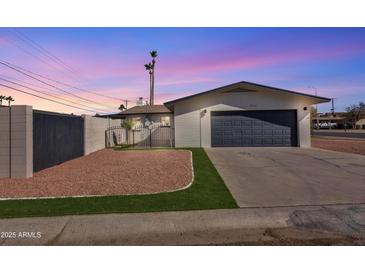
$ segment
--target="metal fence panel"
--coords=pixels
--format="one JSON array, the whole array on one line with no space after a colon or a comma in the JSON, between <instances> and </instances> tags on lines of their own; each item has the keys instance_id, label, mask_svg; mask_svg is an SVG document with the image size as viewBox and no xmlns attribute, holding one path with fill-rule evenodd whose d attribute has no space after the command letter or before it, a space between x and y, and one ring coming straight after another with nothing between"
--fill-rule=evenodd
<instances>
[{"instance_id":1,"label":"metal fence panel","mask_svg":"<svg viewBox=\"0 0 365 274\"><path fill-rule=\"evenodd\" d=\"M82 117L78 116L58 114L59 113L52 113L40 111L33 111L33 169L35 172L61 163L84 155L84 121Z\"/></svg>"},{"instance_id":2,"label":"metal fence panel","mask_svg":"<svg viewBox=\"0 0 365 274\"><path fill-rule=\"evenodd\" d=\"M110 127L105 131L106 147L112 147L118 145L125 144L129 143L127 139L129 138L128 133L126 129L120 126L112 126L114 127Z\"/></svg>"},{"instance_id":3,"label":"metal fence panel","mask_svg":"<svg viewBox=\"0 0 365 274\"><path fill-rule=\"evenodd\" d=\"M146 147L174 147L174 129L169 126L162 126L159 124L153 124L153 125L146 127L139 126L131 130L127 130L122 127L111 127L105 131L106 141L107 147L111 147L117 145L122 145L126 144L141 148Z\"/></svg>"}]
</instances>

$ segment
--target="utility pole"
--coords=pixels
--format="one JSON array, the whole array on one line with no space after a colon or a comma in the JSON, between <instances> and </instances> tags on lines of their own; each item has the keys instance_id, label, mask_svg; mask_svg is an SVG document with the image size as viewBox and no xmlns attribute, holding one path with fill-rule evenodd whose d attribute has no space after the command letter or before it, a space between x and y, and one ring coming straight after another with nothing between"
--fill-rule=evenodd
<instances>
[{"instance_id":1,"label":"utility pole","mask_svg":"<svg viewBox=\"0 0 365 274\"><path fill-rule=\"evenodd\" d=\"M332 108L331 107L332 116L336 115L335 114L334 101L335 98L331 98Z\"/></svg>"},{"instance_id":2,"label":"utility pole","mask_svg":"<svg viewBox=\"0 0 365 274\"><path fill-rule=\"evenodd\" d=\"M334 98L331 98L331 106L332 104L331 111L331 115L333 119L335 117L334 110ZM332 128L332 124L333 120L331 119L330 118L329 125L329 130L333 129Z\"/></svg>"},{"instance_id":3,"label":"utility pole","mask_svg":"<svg viewBox=\"0 0 365 274\"><path fill-rule=\"evenodd\" d=\"M128 106L127 108L128 100L126 98L125 103L125 108L127 111Z\"/></svg>"}]
</instances>

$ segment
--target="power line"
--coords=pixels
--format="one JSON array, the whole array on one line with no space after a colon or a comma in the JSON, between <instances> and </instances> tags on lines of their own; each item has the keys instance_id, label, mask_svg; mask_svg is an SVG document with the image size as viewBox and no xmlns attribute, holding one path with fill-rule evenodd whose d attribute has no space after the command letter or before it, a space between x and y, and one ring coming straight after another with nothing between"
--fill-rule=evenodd
<instances>
[{"instance_id":1,"label":"power line","mask_svg":"<svg viewBox=\"0 0 365 274\"><path fill-rule=\"evenodd\" d=\"M81 104L55 95L49 92L37 90L38 89L34 89L25 85L20 84L13 81L8 80L1 77L0 76L0 80L25 88L36 92L39 93L52 97L77 105L89 108L90 110L94 110L95 112L102 111L101 109L94 108L87 105Z\"/></svg>"},{"instance_id":2,"label":"power line","mask_svg":"<svg viewBox=\"0 0 365 274\"><path fill-rule=\"evenodd\" d=\"M53 79L37 73L31 71L16 65L12 64L8 62L2 61L9 64L21 70L32 74L45 79L71 88L76 89L80 91L86 92L97 95L103 97L119 101L126 101L126 99L124 99L116 97L103 94L85 89L74 86L67 83L56 80ZM132 102L132 100L127 100L128 102Z\"/></svg>"},{"instance_id":3,"label":"power line","mask_svg":"<svg viewBox=\"0 0 365 274\"><path fill-rule=\"evenodd\" d=\"M38 88L40 88L44 89L45 87L39 84L38 85L30 82L25 81L15 77L7 75L1 74L0 73L0 77L4 77L8 79L8 80L11 79L14 81L15 81L28 85ZM48 88L46 89L50 91L51 92L56 92L54 93L59 94L65 96L65 93L60 91ZM114 109L117 107L115 106L110 106L110 108ZM67 93L66 96L68 96ZM72 102L74 102L73 100ZM53 93L52 94L53 96Z\"/></svg>"},{"instance_id":4,"label":"power line","mask_svg":"<svg viewBox=\"0 0 365 274\"><path fill-rule=\"evenodd\" d=\"M51 53L36 42L23 33L22 33L14 28L12 30L17 36L20 39L25 43L33 48L60 66L61 66L70 72L71 72L73 77L75 73L82 77L83 77L81 74L74 70L66 64L59 58Z\"/></svg>"},{"instance_id":5,"label":"power line","mask_svg":"<svg viewBox=\"0 0 365 274\"><path fill-rule=\"evenodd\" d=\"M20 82L24 84L30 85L34 87L40 88L44 88L45 87L40 84L37 84L22 80L16 77L3 74L0 74L0 77L5 77L5 78L14 80ZM48 88L49 90L53 92L57 92L57 94L65 94L53 89Z\"/></svg>"},{"instance_id":6,"label":"power line","mask_svg":"<svg viewBox=\"0 0 365 274\"><path fill-rule=\"evenodd\" d=\"M78 109L90 112L95 113L95 111L87 109L74 106L65 103L59 102L57 101L52 99L46 98L45 97L30 93L16 88L5 85L0 83L0 86L20 92L26 94L39 98L49 101L59 104L63 105L77 109ZM104 112L103 112L103 114L109 114Z\"/></svg>"},{"instance_id":7,"label":"power line","mask_svg":"<svg viewBox=\"0 0 365 274\"><path fill-rule=\"evenodd\" d=\"M27 54L41 62L46 65L52 67L52 69L57 69L57 67L56 67L39 57L40 56L35 55L31 52L27 50L14 42L12 38L9 40L7 41L9 41L16 47L23 52Z\"/></svg>"},{"instance_id":8,"label":"power line","mask_svg":"<svg viewBox=\"0 0 365 274\"><path fill-rule=\"evenodd\" d=\"M36 84L32 82L25 81L15 77L7 75L1 74L0 73L0 77L1 77L5 78L9 80L10 79L14 81L16 81L25 84L29 86L29 85L33 87L44 89L46 88L51 94L55 94L65 96L69 96L69 95L64 93L64 92L59 91L52 88L46 87L45 86L40 84ZM75 99L75 101L80 101L77 99ZM72 99L74 99L73 96Z\"/></svg>"},{"instance_id":9,"label":"power line","mask_svg":"<svg viewBox=\"0 0 365 274\"><path fill-rule=\"evenodd\" d=\"M1 64L11 69L29 77L44 84L52 87L60 91L71 95L84 101L86 101L90 102L94 104L106 106L108 108L110 108L110 106L99 103L96 102L82 97L67 91L60 88L56 86L42 80L38 79L38 78L28 74L28 73L23 72L23 71L18 69L13 66L8 64L9 63L1 60L0 59L0 64Z\"/></svg>"}]
</instances>

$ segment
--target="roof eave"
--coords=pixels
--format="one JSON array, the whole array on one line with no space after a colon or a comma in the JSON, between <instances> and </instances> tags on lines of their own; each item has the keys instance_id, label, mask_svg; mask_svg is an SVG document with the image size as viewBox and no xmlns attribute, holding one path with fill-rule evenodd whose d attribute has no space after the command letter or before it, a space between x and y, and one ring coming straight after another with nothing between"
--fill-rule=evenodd
<instances>
[{"instance_id":1,"label":"roof eave","mask_svg":"<svg viewBox=\"0 0 365 274\"><path fill-rule=\"evenodd\" d=\"M313 95L303 93L289 90L272 87L254 83L242 81L240 82L239 82L224 86L220 87L210 90L199 93L184 97L169 101L164 103L164 105L168 108L173 111L173 105L177 102L190 99L198 96L210 93L212 93L236 87L240 87L240 85L245 84L251 85L267 89L275 90L288 93L299 96L301 96L309 98L316 99L315 103L323 103L331 101L331 99L329 98Z\"/></svg>"}]
</instances>

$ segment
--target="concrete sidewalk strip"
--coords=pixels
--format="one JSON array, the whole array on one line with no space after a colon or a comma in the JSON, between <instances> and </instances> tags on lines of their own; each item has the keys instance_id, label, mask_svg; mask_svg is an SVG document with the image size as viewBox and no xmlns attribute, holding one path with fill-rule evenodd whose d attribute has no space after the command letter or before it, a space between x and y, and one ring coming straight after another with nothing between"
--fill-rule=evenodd
<instances>
[{"instance_id":1,"label":"concrete sidewalk strip","mask_svg":"<svg viewBox=\"0 0 365 274\"><path fill-rule=\"evenodd\" d=\"M272 235L266 235L267 229L294 229L307 232L297 234L291 237L330 237L341 237L341 235L354 235L365 237L365 204L359 205L316 206L298 207L248 208L195 211L122 214L90 215L9 219L0 219L1 245L199 245L241 243L261 244L271 240Z\"/></svg>"}]
</instances>

